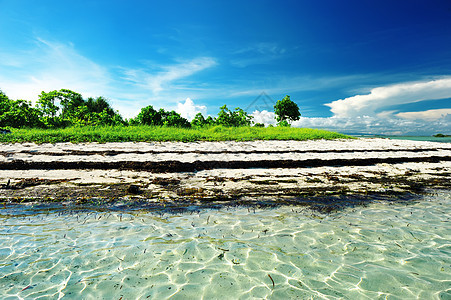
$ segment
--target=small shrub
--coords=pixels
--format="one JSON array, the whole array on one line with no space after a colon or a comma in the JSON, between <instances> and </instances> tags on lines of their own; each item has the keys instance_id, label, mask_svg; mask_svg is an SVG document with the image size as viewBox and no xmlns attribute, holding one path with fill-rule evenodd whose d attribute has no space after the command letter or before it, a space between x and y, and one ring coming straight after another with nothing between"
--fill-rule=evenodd
<instances>
[{"instance_id":1,"label":"small shrub","mask_svg":"<svg viewBox=\"0 0 451 300\"><path fill-rule=\"evenodd\" d=\"M291 127L291 123L290 125L287 120L283 120L281 121L276 125L279 127Z\"/></svg>"}]
</instances>

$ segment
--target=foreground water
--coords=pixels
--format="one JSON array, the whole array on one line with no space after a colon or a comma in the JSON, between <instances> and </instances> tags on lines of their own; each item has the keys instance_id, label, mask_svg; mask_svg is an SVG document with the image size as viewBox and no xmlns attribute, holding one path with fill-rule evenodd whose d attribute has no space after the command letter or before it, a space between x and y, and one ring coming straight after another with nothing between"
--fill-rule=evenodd
<instances>
[{"instance_id":1,"label":"foreground water","mask_svg":"<svg viewBox=\"0 0 451 300\"><path fill-rule=\"evenodd\" d=\"M161 214L141 212L126 213L117 211L87 212L68 210L53 210L15 206L0 209L0 299L54 299L61 298L86 299L188 299L290 298L309 299L400 299L451 299L451 197L449 191L429 195L419 201L398 203L374 202L365 207L353 207L325 216L301 207L284 207L256 210L242 207L217 210L204 210L179 214Z\"/></svg>"}]
</instances>

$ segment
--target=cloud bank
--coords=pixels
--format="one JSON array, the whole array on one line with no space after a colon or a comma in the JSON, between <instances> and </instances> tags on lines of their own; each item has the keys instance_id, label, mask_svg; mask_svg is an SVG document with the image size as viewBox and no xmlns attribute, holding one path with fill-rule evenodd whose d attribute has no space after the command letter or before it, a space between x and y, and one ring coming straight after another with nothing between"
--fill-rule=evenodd
<instances>
[{"instance_id":1,"label":"cloud bank","mask_svg":"<svg viewBox=\"0 0 451 300\"><path fill-rule=\"evenodd\" d=\"M350 117L346 118L334 116L327 118L319 118L301 117L300 120L292 123L292 127L298 127L313 128L337 131L345 133L364 134L402 135L429 135L437 133L442 133L449 134L451 127L451 114L447 114L437 119L431 120L414 119L392 118L387 118L383 119L378 117L366 116ZM252 113L255 122L275 125L274 113L265 111L255 111Z\"/></svg>"},{"instance_id":2,"label":"cloud bank","mask_svg":"<svg viewBox=\"0 0 451 300\"><path fill-rule=\"evenodd\" d=\"M451 97L451 78L444 78L435 80L423 82L414 82L404 83L388 86L373 88L368 95L358 95L347 98L334 101L325 105L330 107L334 116L344 118L362 116L371 116L375 115L377 111L389 106L403 104L412 103L427 100L431 100L447 98Z\"/></svg>"},{"instance_id":3,"label":"cloud bank","mask_svg":"<svg viewBox=\"0 0 451 300\"><path fill-rule=\"evenodd\" d=\"M451 108L435 109L412 112L402 112L385 109L394 105L407 104L421 101L451 98L451 78L448 77L430 81L401 83L395 85L373 88L368 95L357 95L347 98L334 101L325 105L330 107L334 116L326 118L319 118L301 117L299 121L293 122L291 126L317 128L352 133L398 135L429 135L440 132L447 134L451 133ZM254 111L252 114L256 123L275 124L274 113L266 111Z\"/></svg>"},{"instance_id":4,"label":"cloud bank","mask_svg":"<svg viewBox=\"0 0 451 300\"><path fill-rule=\"evenodd\" d=\"M429 110L417 112L407 112L397 113L396 116L404 119L415 120L419 119L421 120L430 121L434 121L439 119L446 118L448 115L451 116L451 108L449 109L439 109Z\"/></svg>"}]
</instances>

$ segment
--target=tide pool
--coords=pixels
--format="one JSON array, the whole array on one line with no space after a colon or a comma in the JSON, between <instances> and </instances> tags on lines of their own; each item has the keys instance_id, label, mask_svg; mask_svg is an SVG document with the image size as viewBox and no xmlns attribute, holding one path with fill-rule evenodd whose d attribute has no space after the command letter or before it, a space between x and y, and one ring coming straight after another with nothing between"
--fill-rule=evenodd
<instances>
[{"instance_id":1,"label":"tide pool","mask_svg":"<svg viewBox=\"0 0 451 300\"><path fill-rule=\"evenodd\" d=\"M329 214L321 214L306 208L293 206L261 209L243 207L195 210L178 214L137 211L90 211L65 208L49 209L44 206L35 207L15 205L0 209L0 299L230 299L264 298L279 299L451 299L451 196L449 191L435 191L418 200L397 202L377 201L364 206L351 207Z\"/></svg>"}]
</instances>

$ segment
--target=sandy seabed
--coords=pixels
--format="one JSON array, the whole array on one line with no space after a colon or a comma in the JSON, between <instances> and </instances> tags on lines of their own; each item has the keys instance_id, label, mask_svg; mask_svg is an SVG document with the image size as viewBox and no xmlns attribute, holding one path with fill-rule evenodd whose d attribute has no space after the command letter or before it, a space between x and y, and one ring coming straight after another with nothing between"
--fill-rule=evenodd
<instances>
[{"instance_id":1,"label":"sandy seabed","mask_svg":"<svg viewBox=\"0 0 451 300\"><path fill-rule=\"evenodd\" d=\"M69 143L46 144L22 143L0 145L0 199L4 202L33 202L38 201L83 202L93 198L108 201L119 201L155 203L210 203L217 202L250 203L263 200L280 203L298 202L302 199L324 199L325 195L330 203L344 196L367 197L371 195L386 196L420 192L428 188L450 189L451 183L451 144L442 143L381 139L354 139L350 140L283 141L217 142L184 142L94 143L73 144Z\"/></svg>"}]
</instances>

